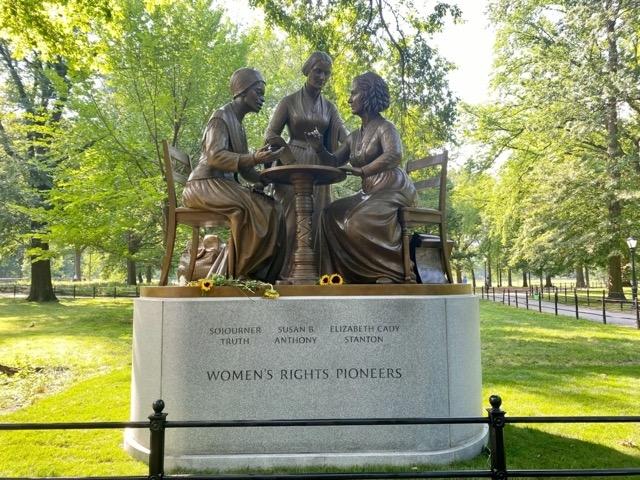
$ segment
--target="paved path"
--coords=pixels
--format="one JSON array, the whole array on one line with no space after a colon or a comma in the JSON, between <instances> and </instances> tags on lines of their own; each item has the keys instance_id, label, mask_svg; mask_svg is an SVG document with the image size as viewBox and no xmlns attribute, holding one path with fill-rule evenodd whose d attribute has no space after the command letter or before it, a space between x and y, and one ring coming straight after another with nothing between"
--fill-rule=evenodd
<instances>
[{"instance_id":1,"label":"paved path","mask_svg":"<svg viewBox=\"0 0 640 480\"><path fill-rule=\"evenodd\" d=\"M606 315L606 323L628 327L637 328L635 312L619 312L607 310ZM602 309L589 308L579 304L579 318L600 323L603 323L603 318ZM558 303L558 315L569 316L575 318L575 305ZM554 302L543 300L540 303L540 310L545 313L555 314ZM517 292L518 303L517 308L526 308L526 296L524 292ZM539 304L537 300L529 296L529 310L535 311L539 311ZM510 293L510 306L516 307L516 291ZM495 303L502 303L502 292L496 292L495 299ZM490 295L483 298L493 301L493 296L490 291ZM505 293L504 305L509 305L508 299Z\"/></svg>"}]
</instances>

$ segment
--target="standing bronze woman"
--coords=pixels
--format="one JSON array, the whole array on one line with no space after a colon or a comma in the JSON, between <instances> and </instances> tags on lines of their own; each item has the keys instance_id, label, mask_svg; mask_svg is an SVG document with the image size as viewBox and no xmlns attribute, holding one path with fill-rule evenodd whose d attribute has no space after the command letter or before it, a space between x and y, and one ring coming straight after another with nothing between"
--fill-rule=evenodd
<instances>
[{"instance_id":1,"label":"standing bronze woman","mask_svg":"<svg viewBox=\"0 0 640 480\"><path fill-rule=\"evenodd\" d=\"M330 76L332 67L332 60L327 53L317 51L311 54L301 69L307 80L302 89L283 98L276 107L265 134L266 141L269 142L280 136L286 125L290 138L288 144L297 164L310 165L324 164L305 139L305 132L317 129L320 139L325 149L331 152L336 150L347 134L336 107L321 94L322 89ZM296 227L294 205L294 195L292 187L284 185L274 185L273 197L282 203L287 227L287 255L281 277L287 277L292 267L291 253L294 245ZM314 209L316 213L311 231L316 232L318 213L331 202L330 186L319 186L314 188Z\"/></svg>"},{"instance_id":2,"label":"standing bronze woman","mask_svg":"<svg viewBox=\"0 0 640 480\"><path fill-rule=\"evenodd\" d=\"M375 73L368 72L354 79L349 100L352 112L362 118L361 129L351 133L344 144L333 154L327 151L317 134L311 131L305 136L324 162L342 165L348 161L352 165L341 168L362 178L362 189L355 195L337 200L324 210L321 221L321 252L320 267L322 273L340 273L348 283L404 283L404 273L402 254L401 230L398 218L398 208L415 204L416 193L411 181L400 165L402 154L401 139L395 126L380 114L390 105L389 91L385 81Z\"/></svg>"}]
</instances>

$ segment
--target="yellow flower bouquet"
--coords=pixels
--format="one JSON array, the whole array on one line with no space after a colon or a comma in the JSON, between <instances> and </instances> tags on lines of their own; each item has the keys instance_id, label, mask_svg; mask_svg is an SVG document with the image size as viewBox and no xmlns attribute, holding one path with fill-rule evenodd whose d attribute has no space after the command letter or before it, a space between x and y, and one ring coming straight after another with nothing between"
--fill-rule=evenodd
<instances>
[{"instance_id":1,"label":"yellow flower bouquet","mask_svg":"<svg viewBox=\"0 0 640 480\"><path fill-rule=\"evenodd\" d=\"M199 287L202 295L204 295L211 291L217 286L231 286L239 288L250 293L255 293L258 289L263 289L262 297L270 299L277 299L280 295L274 288L272 284L256 280L243 280L231 278L228 278L222 275L215 274L211 277L189 282L186 286L195 286Z\"/></svg>"}]
</instances>

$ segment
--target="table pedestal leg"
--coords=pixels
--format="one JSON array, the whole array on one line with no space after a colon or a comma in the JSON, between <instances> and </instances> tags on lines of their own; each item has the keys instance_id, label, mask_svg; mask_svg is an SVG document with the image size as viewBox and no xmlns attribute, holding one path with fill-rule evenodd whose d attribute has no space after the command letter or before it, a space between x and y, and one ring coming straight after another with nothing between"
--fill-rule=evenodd
<instances>
[{"instance_id":1,"label":"table pedestal leg","mask_svg":"<svg viewBox=\"0 0 640 480\"><path fill-rule=\"evenodd\" d=\"M313 209L313 177L306 174L293 174L291 180L295 194L296 230L296 237L293 258L293 267L291 277L287 279L290 284L314 284L318 282L318 268L316 254L313 249L312 221Z\"/></svg>"}]
</instances>

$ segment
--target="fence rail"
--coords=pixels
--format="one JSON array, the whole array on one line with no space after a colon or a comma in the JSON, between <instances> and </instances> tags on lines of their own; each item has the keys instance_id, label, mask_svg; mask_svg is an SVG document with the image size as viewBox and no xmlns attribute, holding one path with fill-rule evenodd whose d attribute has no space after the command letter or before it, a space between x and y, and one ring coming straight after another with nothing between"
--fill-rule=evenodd
<instances>
[{"instance_id":1,"label":"fence rail","mask_svg":"<svg viewBox=\"0 0 640 480\"><path fill-rule=\"evenodd\" d=\"M309 419L258 420L204 421L167 421L167 413L163 412L165 405L161 399L153 403L154 413L149 416L149 422L94 422L72 423L0 423L0 431L99 429L148 428L150 433L149 471L148 476L74 477L80 479L154 479L253 480L294 480L311 479L316 480L430 478L463 478L476 477L500 480L515 477L543 478L548 477L585 477L640 476L640 468L568 469L522 470L508 468L505 452L505 441L504 428L507 424L528 423L640 423L640 416L588 416L506 417L506 412L501 409L502 400L498 395L492 395L489 400L491 406L486 417L408 418ZM317 426L408 425L418 425L487 424L489 431L488 445L491 469L390 472L368 472L281 474L230 474L200 475L182 474L174 476L165 474L164 465L165 431L171 428L243 428ZM0 480L13 480L26 477L1 477ZM36 477L40 480L60 477Z\"/></svg>"},{"instance_id":2,"label":"fence rail","mask_svg":"<svg viewBox=\"0 0 640 480\"><path fill-rule=\"evenodd\" d=\"M104 297L117 298L132 298L139 297L139 286L125 286L75 285L68 286L64 285L53 286L54 293L58 296L77 298L79 297L92 298ZM15 298L28 295L30 290L30 285L26 284L4 284L0 283L0 294L11 295Z\"/></svg>"},{"instance_id":3,"label":"fence rail","mask_svg":"<svg viewBox=\"0 0 640 480\"><path fill-rule=\"evenodd\" d=\"M637 300L628 301L621 299L611 299L607 298L605 289L594 292L589 289L560 290L556 287L548 289L540 289L536 287L524 288L483 287L480 288L481 298L494 301L518 308L532 309L540 312L552 310L555 315L566 314L580 318L593 319L598 318L606 325L613 317L626 320L630 324L635 323L636 328L640 329L640 306ZM624 316L625 308L629 315ZM473 293L478 294L477 287Z\"/></svg>"}]
</instances>

